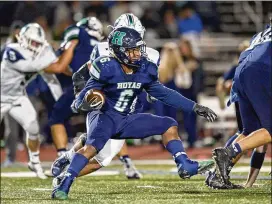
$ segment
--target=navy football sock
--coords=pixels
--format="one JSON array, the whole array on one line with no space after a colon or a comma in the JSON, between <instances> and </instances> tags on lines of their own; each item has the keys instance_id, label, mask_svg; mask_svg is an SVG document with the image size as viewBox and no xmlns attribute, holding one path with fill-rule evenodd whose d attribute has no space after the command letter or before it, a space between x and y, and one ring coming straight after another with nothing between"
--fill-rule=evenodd
<instances>
[{"instance_id":1,"label":"navy football sock","mask_svg":"<svg viewBox=\"0 0 272 204\"><path fill-rule=\"evenodd\" d=\"M224 147L227 147L231 145L234 140L238 137L239 133L238 131L237 133L234 134L236 135L231 136L226 143Z\"/></svg>"},{"instance_id":2,"label":"navy football sock","mask_svg":"<svg viewBox=\"0 0 272 204\"><path fill-rule=\"evenodd\" d=\"M261 153L254 151L253 152L251 156L251 159L250 166L257 169L261 169L265 156L266 153L264 152L265 153Z\"/></svg>"},{"instance_id":3,"label":"navy football sock","mask_svg":"<svg viewBox=\"0 0 272 204\"><path fill-rule=\"evenodd\" d=\"M74 156L68 169L67 172L70 173L72 178L73 178L77 177L81 170L88 164L89 160L90 159L88 159L84 156L82 154L76 153Z\"/></svg>"},{"instance_id":4,"label":"navy football sock","mask_svg":"<svg viewBox=\"0 0 272 204\"><path fill-rule=\"evenodd\" d=\"M242 152L242 150L239 144L238 143L234 143L236 144L233 144L226 148L228 151L230 157L232 157L229 159L232 159L236 157L236 156Z\"/></svg>"},{"instance_id":5,"label":"navy football sock","mask_svg":"<svg viewBox=\"0 0 272 204\"><path fill-rule=\"evenodd\" d=\"M179 140L172 140L167 143L166 148L172 155L176 163L176 164L180 164L180 163L188 158L185 152L182 142Z\"/></svg>"}]
</instances>

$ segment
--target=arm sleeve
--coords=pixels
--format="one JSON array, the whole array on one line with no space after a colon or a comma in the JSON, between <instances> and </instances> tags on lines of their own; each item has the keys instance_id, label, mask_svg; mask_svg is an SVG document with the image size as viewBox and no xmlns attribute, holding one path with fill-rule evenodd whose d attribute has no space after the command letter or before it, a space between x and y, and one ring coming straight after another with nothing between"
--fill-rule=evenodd
<instances>
[{"instance_id":1,"label":"arm sleeve","mask_svg":"<svg viewBox=\"0 0 272 204\"><path fill-rule=\"evenodd\" d=\"M45 68L52 63L57 60L57 58L53 50L50 46L48 46L44 48L44 49L38 56L34 58L30 57L25 57L18 51L14 49L10 48L7 47L5 53L6 51L5 58L12 64L11 67L12 67L18 71L23 72L38 72Z\"/></svg>"},{"instance_id":2,"label":"arm sleeve","mask_svg":"<svg viewBox=\"0 0 272 204\"><path fill-rule=\"evenodd\" d=\"M161 101L167 105L169 105L175 108L180 109L184 111L189 112L193 111L193 108L195 104L195 102L183 96L177 92L173 90L168 88L163 85L158 81L153 81L144 89L152 96Z\"/></svg>"},{"instance_id":3,"label":"arm sleeve","mask_svg":"<svg viewBox=\"0 0 272 204\"><path fill-rule=\"evenodd\" d=\"M225 73L223 77L225 81L230 80L234 78L235 72L237 66L233 66L230 70Z\"/></svg>"}]
</instances>

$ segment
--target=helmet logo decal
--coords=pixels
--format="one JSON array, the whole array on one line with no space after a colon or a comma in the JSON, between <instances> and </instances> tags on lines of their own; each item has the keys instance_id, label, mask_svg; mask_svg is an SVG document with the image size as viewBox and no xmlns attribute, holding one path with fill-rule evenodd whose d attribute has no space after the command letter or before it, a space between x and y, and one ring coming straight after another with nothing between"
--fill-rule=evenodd
<instances>
[{"instance_id":1,"label":"helmet logo decal","mask_svg":"<svg viewBox=\"0 0 272 204\"><path fill-rule=\"evenodd\" d=\"M114 31L113 37L111 43L117 45L122 46L122 42L124 37L126 34L125 32L116 31L115 33Z\"/></svg>"}]
</instances>

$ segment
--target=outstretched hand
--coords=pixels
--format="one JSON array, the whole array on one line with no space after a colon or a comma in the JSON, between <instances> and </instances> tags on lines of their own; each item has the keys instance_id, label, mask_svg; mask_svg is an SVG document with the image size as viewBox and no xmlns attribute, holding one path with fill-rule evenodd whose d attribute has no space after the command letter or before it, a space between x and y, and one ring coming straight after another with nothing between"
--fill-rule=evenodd
<instances>
[{"instance_id":1,"label":"outstretched hand","mask_svg":"<svg viewBox=\"0 0 272 204\"><path fill-rule=\"evenodd\" d=\"M193 109L196 114L205 118L210 122L216 121L214 120L218 117L217 116L212 110L207 107L200 105L196 103Z\"/></svg>"}]
</instances>

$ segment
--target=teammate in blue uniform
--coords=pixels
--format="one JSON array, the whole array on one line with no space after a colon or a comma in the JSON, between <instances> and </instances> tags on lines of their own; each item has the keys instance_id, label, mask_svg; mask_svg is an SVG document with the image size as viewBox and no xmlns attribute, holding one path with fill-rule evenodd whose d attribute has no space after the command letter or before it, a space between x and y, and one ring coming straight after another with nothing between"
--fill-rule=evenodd
<instances>
[{"instance_id":1,"label":"teammate in blue uniform","mask_svg":"<svg viewBox=\"0 0 272 204\"><path fill-rule=\"evenodd\" d=\"M243 128L242 134L245 138L225 148L218 148L213 151L213 154L219 171L223 181L226 185L230 183L228 175L232 166L232 159L239 157L242 152L267 144L271 142L272 126L271 117L272 119L271 110L272 100L271 77L271 65L272 47L271 38L272 36L271 25L263 31L254 36L248 49L241 53L239 60L239 65L236 69L231 94L230 102L238 101L240 108L240 113L242 118ZM262 161L260 160L256 165L261 166Z\"/></svg>"},{"instance_id":2,"label":"teammate in blue uniform","mask_svg":"<svg viewBox=\"0 0 272 204\"><path fill-rule=\"evenodd\" d=\"M87 128L87 140L85 146L76 153L69 167L65 176L58 187L53 190L52 194L52 198L57 199L67 199L69 190L74 180L89 161L89 159L95 156L104 146L109 139L143 138L154 135L162 135L163 141L166 148L173 156L178 168L178 173L181 178L189 178L198 173L203 172L212 167L213 162L198 162L190 160L185 153L182 143L178 135L177 126L177 122L169 117L161 117L150 114L146 114L142 113L134 114L132 105L135 98L138 95L145 89L149 94L167 104L186 111L193 111L211 121L215 120L216 114L208 108L197 104L174 91L163 86L158 80L158 72L156 64L145 57L145 44L139 33L133 29L122 27L112 31L108 38L111 55L110 57L100 57L93 62L90 70L91 76L83 90L81 91L74 104L74 108L78 110L85 110L89 111L86 122ZM85 100L86 97L93 89L100 90L105 94L106 100L102 108L94 106Z\"/></svg>"},{"instance_id":3,"label":"teammate in blue uniform","mask_svg":"<svg viewBox=\"0 0 272 204\"><path fill-rule=\"evenodd\" d=\"M59 54L62 56L62 52L65 48L71 44L74 45L73 53L74 54L65 59L67 60L66 66L69 65L73 73L77 71L85 62L89 60L92 51L94 47L99 41L103 39L102 32L102 25L100 21L94 17L89 17L83 19L76 24L67 28L64 33L64 41L61 46ZM60 98L55 104L49 119L49 124L51 127L51 131L54 143L57 149L59 155L63 154L66 150L67 142L67 133L64 124L65 121L69 119L72 115L71 105L74 99L73 88L72 82L69 87L67 87L63 94Z\"/></svg>"}]
</instances>

